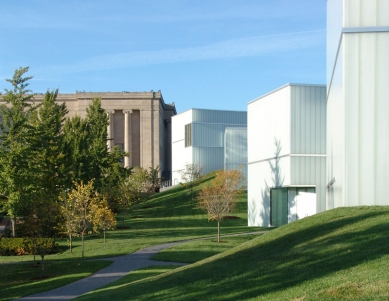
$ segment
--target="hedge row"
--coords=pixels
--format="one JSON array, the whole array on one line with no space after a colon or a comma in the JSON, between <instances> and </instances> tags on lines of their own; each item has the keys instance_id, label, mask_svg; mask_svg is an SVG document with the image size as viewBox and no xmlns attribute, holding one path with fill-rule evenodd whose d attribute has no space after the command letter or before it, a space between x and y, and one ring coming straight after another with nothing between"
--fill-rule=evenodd
<instances>
[{"instance_id":1,"label":"hedge row","mask_svg":"<svg viewBox=\"0 0 389 301\"><path fill-rule=\"evenodd\" d=\"M39 254L42 249L45 254L50 254L54 253L58 251L58 246L55 242L54 238L39 238L34 240L29 238L0 238L0 256L15 256L33 254L35 249L35 254L39 255Z\"/></svg>"}]
</instances>

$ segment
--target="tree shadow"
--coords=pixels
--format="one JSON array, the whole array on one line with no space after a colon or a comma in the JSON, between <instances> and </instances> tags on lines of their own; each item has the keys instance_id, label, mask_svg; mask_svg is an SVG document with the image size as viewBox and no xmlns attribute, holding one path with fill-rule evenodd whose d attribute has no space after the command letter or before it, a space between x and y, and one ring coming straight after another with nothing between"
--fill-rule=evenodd
<instances>
[{"instance_id":1,"label":"tree shadow","mask_svg":"<svg viewBox=\"0 0 389 301\"><path fill-rule=\"evenodd\" d=\"M200 263L158 280L152 280L146 284L141 284L130 288L134 298L139 297L146 287L149 294L157 294L163 286L164 292L160 297L178 300L201 300L219 296L219 300L245 300L288 289L305 283L309 281L321 279L342 270L349 269L367 261L377 259L387 255L389 244L386 234L389 229L387 222L388 210L384 212L380 211L363 213L350 217L343 217L341 213L318 223L309 223L311 217L272 231L256 239L255 243L239 252L231 252L209 263ZM377 218L381 221L370 224L369 220ZM204 281L213 284L204 286ZM336 236L333 232L340 232ZM202 290L198 289L200 283Z\"/></svg>"},{"instance_id":2,"label":"tree shadow","mask_svg":"<svg viewBox=\"0 0 389 301\"><path fill-rule=\"evenodd\" d=\"M277 188L278 187L282 187L285 178L282 174L280 164L280 155L282 148L281 141L274 137L274 146L275 144L274 158L268 161L272 177L272 186L270 188L265 178L264 182L265 188L261 190L261 195L263 207L259 213L260 216L263 222L263 226L270 225L270 216L271 212L270 207L271 207L270 200L270 190L272 187ZM271 161L274 160L274 163Z\"/></svg>"}]
</instances>

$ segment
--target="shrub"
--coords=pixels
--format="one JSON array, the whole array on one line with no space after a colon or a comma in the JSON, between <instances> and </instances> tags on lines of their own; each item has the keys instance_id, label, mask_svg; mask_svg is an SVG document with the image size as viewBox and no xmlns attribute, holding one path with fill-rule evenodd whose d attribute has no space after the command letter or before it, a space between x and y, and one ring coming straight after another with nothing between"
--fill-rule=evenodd
<instances>
[{"instance_id":1,"label":"shrub","mask_svg":"<svg viewBox=\"0 0 389 301\"><path fill-rule=\"evenodd\" d=\"M51 254L57 252L59 246L55 242L55 238L39 238L35 240L30 238L0 238L0 256L16 256L32 254L34 253L34 247L41 245L47 246L47 254Z\"/></svg>"}]
</instances>

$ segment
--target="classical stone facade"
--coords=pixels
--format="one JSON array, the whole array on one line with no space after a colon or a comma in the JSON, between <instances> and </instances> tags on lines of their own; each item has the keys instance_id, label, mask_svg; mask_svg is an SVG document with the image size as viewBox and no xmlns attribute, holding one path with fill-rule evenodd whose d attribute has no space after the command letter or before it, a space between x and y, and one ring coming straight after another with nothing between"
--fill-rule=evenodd
<instances>
[{"instance_id":1,"label":"classical stone facade","mask_svg":"<svg viewBox=\"0 0 389 301\"><path fill-rule=\"evenodd\" d=\"M132 167L139 166L146 168L160 166L161 174L164 180L169 180L171 176L171 117L176 114L175 104L166 104L163 99L161 92L78 92L74 94L59 94L57 98L57 102L66 103L69 117L77 115L83 118L86 116L86 109L94 98L100 97L102 106L106 111L109 116L110 123L108 127L108 136L111 140L108 141L108 148L118 145L131 154L124 159L124 165ZM43 99L44 94L34 94L34 100L37 104Z\"/></svg>"}]
</instances>

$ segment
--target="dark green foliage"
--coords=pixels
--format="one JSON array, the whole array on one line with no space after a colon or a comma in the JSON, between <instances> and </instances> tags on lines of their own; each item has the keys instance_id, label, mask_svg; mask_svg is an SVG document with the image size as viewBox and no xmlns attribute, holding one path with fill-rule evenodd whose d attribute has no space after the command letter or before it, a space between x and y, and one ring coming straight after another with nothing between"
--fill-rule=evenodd
<instances>
[{"instance_id":1,"label":"dark green foliage","mask_svg":"<svg viewBox=\"0 0 389 301\"><path fill-rule=\"evenodd\" d=\"M35 181L36 185L57 197L59 193L64 187L64 157L63 146L64 142L63 125L67 111L65 104L58 104L55 102L58 94L58 90L51 92L47 91L44 99L38 110L33 116L32 121L35 133L35 138L33 147L36 152L34 158L36 162L34 173L35 173Z\"/></svg>"},{"instance_id":2,"label":"dark green foliage","mask_svg":"<svg viewBox=\"0 0 389 301\"><path fill-rule=\"evenodd\" d=\"M100 188L102 185L103 172L109 167L109 154L107 146L107 127L109 123L108 117L105 111L101 106L101 98L95 98L86 110L87 114L86 119L86 124L88 135L87 137L88 141L88 158L87 163L88 173L90 180L94 179L95 188Z\"/></svg>"},{"instance_id":3,"label":"dark green foliage","mask_svg":"<svg viewBox=\"0 0 389 301\"><path fill-rule=\"evenodd\" d=\"M72 182L82 182L80 181L88 182L88 166L87 162L88 144L87 137L88 135L86 122L78 116L75 116L69 119L66 119L64 126L64 144L65 164L64 168L67 174L65 188L69 190L72 186Z\"/></svg>"},{"instance_id":4,"label":"dark green foliage","mask_svg":"<svg viewBox=\"0 0 389 301\"><path fill-rule=\"evenodd\" d=\"M31 77L23 77L29 67L17 69L12 79L7 79L13 86L13 90L5 90L6 92L3 99L9 107L4 105L0 107L0 113L2 117L0 124L0 190L7 198L5 208L10 216L14 219L18 216L24 215L28 211L29 203L29 194L35 189L34 184L34 180L35 176L32 170L34 165L34 157L35 153L33 148L34 130L30 122L31 116L37 108L31 103L32 95L26 95L31 91L26 88Z\"/></svg>"},{"instance_id":5,"label":"dark green foliage","mask_svg":"<svg viewBox=\"0 0 389 301\"><path fill-rule=\"evenodd\" d=\"M80 183L81 181L85 183L93 180L95 189L103 193L109 190L113 185L117 185L123 177L129 174L130 170L123 168L120 160L125 155L116 147L109 153L107 146L107 135L108 117L104 109L101 108L101 98L95 98L87 109L87 115L85 119L76 116L66 120L64 127L64 139L65 169L68 175L66 182L66 188L72 188L72 182Z\"/></svg>"}]
</instances>

